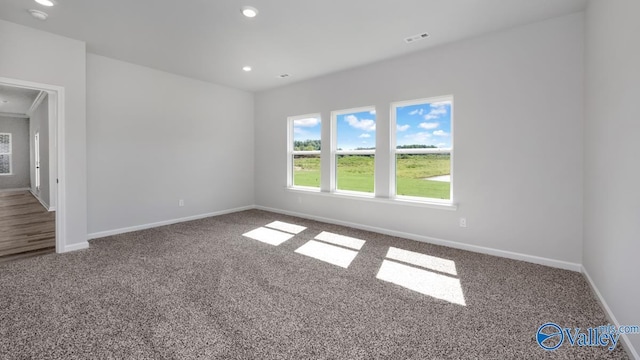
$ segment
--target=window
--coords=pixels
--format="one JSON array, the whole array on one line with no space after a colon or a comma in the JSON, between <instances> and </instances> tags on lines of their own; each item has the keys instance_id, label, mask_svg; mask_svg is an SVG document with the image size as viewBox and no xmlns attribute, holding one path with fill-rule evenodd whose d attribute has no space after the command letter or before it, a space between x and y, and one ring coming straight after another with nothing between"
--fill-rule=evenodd
<instances>
[{"instance_id":1,"label":"window","mask_svg":"<svg viewBox=\"0 0 640 360\"><path fill-rule=\"evenodd\" d=\"M395 188L395 197L408 197L450 202L452 198L451 177L451 159L453 150L452 127L452 115L453 97L444 97L404 102L392 104L391 114L392 136L392 157Z\"/></svg>"},{"instance_id":2,"label":"window","mask_svg":"<svg viewBox=\"0 0 640 360\"><path fill-rule=\"evenodd\" d=\"M407 200L415 203L421 202L420 206L453 209L457 208L453 201L453 95L391 103L389 124L383 116L384 126L380 135L384 149L379 148L376 140L377 130L376 108L372 106L332 111L331 120L324 139L325 149L321 148L320 114L288 117L288 144L287 183L289 188L304 188L342 196L374 197L376 177L389 187L377 195L373 201L390 201ZM321 157L331 164L325 164L321 171ZM376 158L380 150L384 156Z\"/></svg>"},{"instance_id":3,"label":"window","mask_svg":"<svg viewBox=\"0 0 640 360\"><path fill-rule=\"evenodd\" d=\"M288 187L297 187L320 188L321 174L320 170L321 158L321 118L319 114L306 115L291 117L288 120L289 141L288 142Z\"/></svg>"},{"instance_id":4,"label":"window","mask_svg":"<svg viewBox=\"0 0 640 360\"><path fill-rule=\"evenodd\" d=\"M368 193L374 193L374 178L376 139L376 113L373 107L332 112L333 129L332 135L332 156L334 163L333 189L337 191L352 191Z\"/></svg>"},{"instance_id":5,"label":"window","mask_svg":"<svg viewBox=\"0 0 640 360\"><path fill-rule=\"evenodd\" d=\"M0 175L12 175L11 161L12 163L12 152L11 133L0 133Z\"/></svg>"}]
</instances>

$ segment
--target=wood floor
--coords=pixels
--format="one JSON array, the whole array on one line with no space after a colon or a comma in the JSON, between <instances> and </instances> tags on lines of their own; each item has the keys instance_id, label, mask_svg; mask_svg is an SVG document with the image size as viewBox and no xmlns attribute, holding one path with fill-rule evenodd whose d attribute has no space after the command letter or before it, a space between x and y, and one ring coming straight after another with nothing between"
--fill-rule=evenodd
<instances>
[{"instance_id":1,"label":"wood floor","mask_svg":"<svg viewBox=\"0 0 640 360\"><path fill-rule=\"evenodd\" d=\"M29 191L19 191L15 192L0 192L0 261L18 258L55 250L55 212L48 212Z\"/></svg>"}]
</instances>

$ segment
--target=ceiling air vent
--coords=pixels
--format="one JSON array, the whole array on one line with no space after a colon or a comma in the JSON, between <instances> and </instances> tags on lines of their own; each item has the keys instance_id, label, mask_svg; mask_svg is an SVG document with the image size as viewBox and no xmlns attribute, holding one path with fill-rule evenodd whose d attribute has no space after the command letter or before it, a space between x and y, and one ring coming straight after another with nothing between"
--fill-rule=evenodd
<instances>
[{"instance_id":1,"label":"ceiling air vent","mask_svg":"<svg viewBox=\"0 0 640 360\"><path fill-rule=\"evenodd\" d=\"M412 43L426 38L429 37L429 34L425 32L426 33L422 33L408 37L404 39L405 43Z\"/></svg>"},{"instance_id":2,"label":"ceiling air vent","mask_svg":"<svg viewBox=\"0 0 640 360\"><path fill-rule=\"evenodd\" d=\"M276 77L280 78L286 78L290 77L290 74L288 74L284 73L286 74L281 74Z\"/></svg>"}]
</instances>

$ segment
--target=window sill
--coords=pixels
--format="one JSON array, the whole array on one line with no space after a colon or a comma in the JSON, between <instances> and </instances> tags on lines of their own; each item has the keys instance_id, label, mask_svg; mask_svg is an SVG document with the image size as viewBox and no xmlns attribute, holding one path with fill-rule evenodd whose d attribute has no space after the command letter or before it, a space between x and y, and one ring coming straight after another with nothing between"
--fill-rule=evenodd
<instances>
[{"instance_id":1,"label":"window sill","mask_svg":"<svg viewBox=\"0 0 640 360\"><path fill-rule=\"evenodd\" d=\"M378 198L373 196L373 194L341 191L331 193L329 192L324 192L317 188L297 187L285 187L285 191L302 193L334 198L353 199L384 204L408 206L437 209L451 211L457 211L457 204L441 202L427 201L421 200L417 198L402 197L394 198Z\"/></svg>"}]
</instances>

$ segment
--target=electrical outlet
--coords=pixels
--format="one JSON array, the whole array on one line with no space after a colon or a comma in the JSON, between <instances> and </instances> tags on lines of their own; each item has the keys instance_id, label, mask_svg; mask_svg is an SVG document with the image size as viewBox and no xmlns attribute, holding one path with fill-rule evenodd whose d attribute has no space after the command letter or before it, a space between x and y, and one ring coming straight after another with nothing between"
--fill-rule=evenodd
<instances>
[{"instance_id":1,"label":"electrical outlet","mask_svg":"<svg viewBox=\"0 0 640 360\"><path fill-rule=\"evenodd\" d=\"M463 217L459 219L459 226L463 228L466 228L467 226L467 222L466 218Z\"/></svg>"},{"instance_id":2,"label":"electrical outlet","mask_svg":"<svg viewBox=\"0 0 640 360\"><path fill-rule=\"evenodd\" d=\"M184 200L182 199L179 200L179 205L180 207L184 206Z\"/></svg>"}]
</instances>

